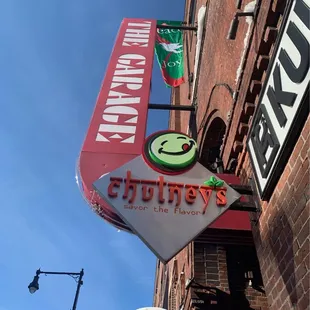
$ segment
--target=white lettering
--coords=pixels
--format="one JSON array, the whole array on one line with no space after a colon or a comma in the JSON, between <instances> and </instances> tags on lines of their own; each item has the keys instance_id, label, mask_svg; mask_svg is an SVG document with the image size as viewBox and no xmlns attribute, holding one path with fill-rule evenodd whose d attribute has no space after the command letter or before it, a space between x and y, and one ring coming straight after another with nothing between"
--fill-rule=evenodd
<instances>
[{"instance_id":1,"label":"white lettering","mask_svg":"<svg viewBox=\"0 0 310 310\"><path fill-rule=\"evenodd\" d=\"M143 23L128 23L128 26L133 27L145 27L145 29L150 29L151 23L150 21L147 21Z\"/></svg>"},{"instance_id":2,"label":"white lettering","mask_svg":"<svg viewBox=\"0 0 310 310\"><path fill-rule=\"evenodd\" d=\"M131 75L144 74L144 69L130 69L126 68L123 70L115 70L115 75L125 75L129 74ZM117 66L119 66L118 64Z\"/></svg>"},{"instance_id":3,"label":"white lettering","mask_svg":"<svg viewBox=\"0 0 310 310\"><path fill-rule=\"evenodd\" d=\"M127 123L137 123L138 119L137 115L136 117L134 117L124 122Z\"/></svg>"},{"instance_id":4,"label":"white lettering","mask_svg":"<svg viewBox=\"0 0 310 310\"><path fill-rule=\"evenodd\" d=\"M131 106L139 104L141 100L140 93L134 93L141 89L143 84L143 76L145 72L146 57L142 55L134 53L129 53L119 56L114 72L106 101L106 106L102 114L102 122L99 126L96 141L101 142L111 142L112 139L118 139L120 143L134 143L137 129L136 125L139 121L139 109ZM129 23L123 39L123 46L134 47L147 47L149 40L151 28L151 22L145 22L143 23Z\"/></svg>"},{"instance_id":5,"label":"white lettering","mask_svg":"<svg viewBox=\"0 0 310 310\"><path fill-rule=\"evenodd\" d=\"M148 47L149 37L150 34L151 22L147 22L143 23L129 23L128 26L132 28L127 29L125 35L122 46L131 46ZM133 29L132 27L137 27L137 29Z\"/></svg>"},{"instance_id":6,"label":"white lettering","mask_svg":"<svg viewBox=\"0 0 310 310\"><path fill-rule=\"evenodd\" d=\"M125 36L124 41L125 42L134 42L138 43L137 42L144 43L148 43L148 38L126 38ZM136 44L138 45L140 44Z\"/></svg>"},{"instance_id":7,"label":"white lettering","mask_svg":"<svg viewBox=\"0 0 310 310\"><path fill-rule=\"evenodd\" d=\"M142 86L143 79L141 78L130 77L118 76L114 76L112 81L115 82L119 82L117 83L112 83L111 85L111 89L124 85L130 90L137 90L141 88Z\"/></svg>"},{"instance_id":8,"label":"white lettering","mask_svg":"<svg viewBox=\"0 0 310 310\"><path fill-rule=\"evenodd\" d=\"M164 68L169 67L173 67L177 66L177 67L181 66L181 61L179 60L174 61L176 62L167 62L163 61L162 66Z\"/></svg>"},{"instance_id":9,"label":"white lettering","mask_svg":"<svg viewBox=\"0 0 310 310\"><path fill-rule=\"evenodd\" d=\"M150 29L138 29L140 30L134 29L128 29L126 30L126 34L129 33L137 33L137 31L142 34L148 34L150 33Z\"/></svg>"},{"instance_id":10,"label":"white lettering","mask_svg":"<svg viewBox=\"0 0 310 310\"><path fill-rule=\"evenodd\" d=\"M142 83L142 78L132 77L124 77L114 76L113 79L114 82L131 83L143 84Z\"/></svg>"},{"instance_id":11,"label":"white lettering","mask_svg":"<svg viewBox=\"0 0 310 310\"><path fill-rule=\"evenodd\" d=\"M166 29L162 28L164 29L157 29L157 33L162 34L167 34L181 32L181 30L179 29Z\"/></svg>"},{"instance_id":12,"label":"white lettering","mask_svg":"<svg viewBox=\"0 0 310 310\"><path fill-rule=\"evenodd\" d=\"M149 34L142 34L138 31L140 30L136 30L136 33L128 33L128 30L127 33L125 35L126 38L148 38L149 36Z\"/></svg>"},{"instance_id":13,"label":"white lettering","mask_svg":"<svg viewBox=\"0 0 310 310\"><path fill-rule=\"evenodd\" d=\"M110 91L108 97L109 95L109 97L106 102L107 105L127 104L135 104L140 103L140 97L130 97L130 95L118 92L112 91ZM111 97L117 97L115 98L109 98Z\"/></svg>"},{"instance_id":14,"label":"white lettering","mask_svg":"<svg viewBox=\"0 0 310 310\"><path fill-rule=\"evenodd\" d=\"M146 59L143 55L135 54L125 54L121 56L120 55L120 59L133 59L140 60L144 60L144 63L141 64L145 64L145 59ZM139 64L138 62L137 64Z\"/></svg>"},{"instance_id":15,"label":"white lettering","mask_svg":"<svg viewBox=\"0 0 310 310\"><path fill-rule=\"evenodd\" d=\"M118 133L134 134L136 131L136 126L124 125L120 125L104 124L100 124L99 128L99 132L103 132Z\"/></svg>"},{"instance_id":16,"label":"white lettering","mask_svg":"<svg viewBox=\"0 0 310 310\"><path fill-rule=\"evenodd\" d=\"M121 55L120 58L123 59L137 59L142 60L140 59L144 59L146 58L142 55L136 54L123 54L125 55Z\"/></svg>"},{"instance_id":17,"label":"white lettering","mask_svg":"<svg viewBox=\"0 0 310 310\"><path fill-rule=\"evenodd\" d=\"M109 140L99 133L98 132L95 140L99 142L111 142Z\"/></svg>"},{"instance_id":18,"label":"white lettering","mask_svg":"<svg viewBox=\"0 0 310 310\"><path fill-rule=\"evenodd\" d=\"M115 70L114 76L115 75L140 75L144 74L144 69L137 69L136 66L139 65L145 65L145 57L141 55L137 54L126 54L121 56L116 67L118 69L122 69L120 70ZM139 60L139 62L136 61Z\"/></svg>"},{"instance_id":19,"label":"white lettering","mask_svg":"<svg viewBox=\"0 0 310 310\"><path fill-rule=\"evenodd\" d=\"M108 122L113 123L117 123L119 120L119 116L122 115L138 115L138 111L134 108L125 106L111 106L113 107L109 107L104 110L104 114L102 115L102 119ZM132 117L131 119L124 121L127 123L131 123ZM118 115L113 115L116 114Z\"/></svg>"}]
</instances>

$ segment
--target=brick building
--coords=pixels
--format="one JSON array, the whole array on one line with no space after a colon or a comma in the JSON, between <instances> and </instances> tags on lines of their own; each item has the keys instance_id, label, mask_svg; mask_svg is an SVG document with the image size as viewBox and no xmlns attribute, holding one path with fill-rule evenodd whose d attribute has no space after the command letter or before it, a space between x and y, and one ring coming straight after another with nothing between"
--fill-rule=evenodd
<instances>
[{"instance_id":1,"label":"brick building","mask_svg":"<svg viewBox=\"0 0 310 310\"><path fill-rule=\"evenodd\" d=\"M200 7L205 6L205 12L199 57L195 57L197 36L192 32L187 32L184 36L186 83L172 90L171 103L175 105L196 105L196 114L171 110L169 128L186 132L197 138L200 150L200 162L210 170L233 174L244 184L253 184L258 196L260 212L249 214L251 229L225 226L209 228L171 260L167 265L157 262L153 306L160 306L168 310L209 309L270 309L274 310L309 309L309 131L310 127L309 110L309 28L310 2L306 0L246 0L242 1L212 0L186 0L184 22L191 25L197 24ZM246 16L236 16L236 12L254 12ZM268 107L266 95L270 101ZM291 57L291 62L284 61Z\"/></svg>"}]
</instances>

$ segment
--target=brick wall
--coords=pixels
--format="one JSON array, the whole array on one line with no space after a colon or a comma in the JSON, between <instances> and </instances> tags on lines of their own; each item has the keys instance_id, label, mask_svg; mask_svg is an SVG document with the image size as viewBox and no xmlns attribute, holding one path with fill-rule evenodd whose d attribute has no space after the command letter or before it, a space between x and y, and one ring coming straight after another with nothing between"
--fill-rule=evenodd
<instances>
[{"instance_id":1,"label":"brick wall","mask_svg":"<svg viewBox=\"0 0 310 310\"><path fill-rule=\"evenodd\" d=\"M235 1L227 1L223 0L215 1L203 1L199 0L197 3L196 15L201 6L207 4L205 37L203 44L203 50L199 72L198 97L197 123L199 131L199 142L202 138L203 128L206 122L205 116L216 113L219 116L227 123L229 119L233 104L232 93L236 88L237 82L236 83L237 72L241 62L244 45L244 39L248 29L248 25L245 18L240 19L236 39L232 41L226 39L231 21L236 11ZM196 49L196 39L190 40L191 33L185 34L185 40L189 41L190 47L190 51L184 50L185 68L185 76L187 79L187 72L194 73L194 61ZM173 129L179 127L185 132L189 123L189 112L171 112L170 117L170 128ZM172 95L172 103L179 104L191 104L189 99L193 92L189 90L188 82L180 86L178 90L179 94L178 98L180 102L175 101L175 97ZM250 0L242 1L243 7L248 4ZM186 60L189 56L190 69L188 69ZM186 11L185 20L187 19L188 11ZM188 7L189 0L185 6Z\"/></svg>"},{"instance_id":2,"label":"brick wall","mask_svg":"<svg viewBox=\"0 0 310 310\"><path fill-rule=\"evenodd\" d=\"M200 284L214 286L226 292L229 292L228 277L227 273L226 252L224 248L220 246L213 244L195 244L195 254L194 258L195 272L195 278Z\"/></svg>"},{"instance_id":3,"label":"brick wall","mask_svg":"<svg viewBox=\"0 0 310 310\"><path fill-rule=\"evenodd\" d=\"M262 203L263 212L260 218L259 225L253 227L255 242L270 308L275 310L282 309L297 309L302 310L309 309L309 233L310 203L309 199L310 195L309 180L310 180L309 167L310 137L309 133L310 127L310 118L308 117L300 136L273 194L269 203L265 202ZM244 183L251 174L251 166L248 154L246 154L244 163L240 171L240 175Z\"/></svg>"},{"instance_id":4,"label":"brick wall","mask_svg":"<svg viewBox=\"0 0 310 310\"><path fill-rule=\"evenodd\" d=\"M261 3L255 26L252 30L252 36L249 45L248 53L243 72L240 80L236 88L237 95L226 138L222 152L222 157L225 168L232 159L237 159L239 164L243 162L243 158L245 150L245 143L247 136L248 129L251 124L252 117L257 106L261 89L266 77L266 72L268 67L269 61L273 54L274 47L279 29L281 25L286 2L285 0L262 0Z\"/></svg>"},{"instance_id":5,"label":"brick wall","mask_svg":"<svg viewBox=\"0 0 310 310\"><path fill-rule=\"evenodd\" d=\"M240 271L236 266L240 263L236 260L232 260L233 264L229 266L228 263L227 252L229 248L231 253L240 252L240 249L246 249L250 246L227 246L216 244L194 242L184 249L171 260L166 267L161 263L157 263L156 279L153 306L162 307L169 310L178 310L181 304L181 295L185 304L184 310L192 309L191 306L195 305L196 310L209 309L208 305L218 306L216 309L235 310L267 310L267 300L264 294L255 288L249 287L244 280L242 261ZM254 257L246 253L239 253L252 263L251 269L254 270L254 276L253 283L261 283L254 280L260 277L259 266L257 271L257 266ZM194 276L195 282L189 289L188 295L183 286L183 292L179 281L182 273L184 273L184 279L190 279ZM197 287L196 282L206 288L208 295L203 304L199 303L195 304L195 300L204 298L197 294ZM162 303L165 292L164 273L167 269L169 276L167 286L169 299L166 304Z\"/></svg>"},{"instance_id":6,"label":"brick wall","mask_svg":"<svg viewBox=\"0 0 310 310\"><path fill-rule=\"evenodd\" d=\"M251 164L245 146L248 130L251 125L251 119L257 105L260 91L265 80L267 68L272 55L278 30L281 24L286 1L278 0L262 0L257 21L252 30L253 35L250 41L249 53L239 81L236 81L236 74L241 58L247 26L244 19L241 18L236 40L228 41L226 37L233 14L236 10L234 1L209 1L208 17L206 23L206 34L199 79L197 125L199 133L198 140L202 146L204 139L203 135L214 117L221 117L226 124L228 129L225 138L222 153L224 163L226 169L233 158L237 161L235 172L242 180L244 184L248 184L248 179L252 174ZM309 198L310 194L309 187L309 133L310 123L309 116L295 147L269 202L262 202L262 212L258 224L253 226L254 239L268 301L268 305L270 310L289 309L309 310ZM176 116L172 111L170 127L186 132L189 118L188 112L181 112ZM183 84L177 91L177 96L172 96L172 103L190 104L188 84ZM193 47L189 53L190 61L190 71L193 71L193 63L196 41L192 40ZM250 303L259 310L259 301L264 296L256 296ZM220 282L224 282L225 270L221 270ZM235 100L231 96L229 88L236 94ZM197 11L204 2L198 0ZM242 1L243 8L250 1ZM219 286L225 290L225 285Z\"/></svg>"},{"instance_id":7,"label":"brick wall","mask_svg":"<svg viewBox=\"0 0 310 310\"><path fill-rule=\"evenodd\" d=\"M260 273L255 251L253 247L236 245L227 246L216 244L205 244L195 243L194 268L195 280L199 283L213 292L212 297L204 301L204 306L200 309L208 309L207 304L212 305L217 305L218 309L232 310L235 309L241 310L245 309L260 310L268 309L266 296L263 291L259 291L257 286L262 284ZM253 274L253 287L249 286L248 282L244 277L244 271L248 269L252 270Z\"/></svg>"},{"instance_id":8,"label":"brick wall","mask_svg":"<svg viewBox=\"0 0 310 310\"><path fill-rule=\"evenodd\" d=\"M196 38L196 34L192 31L186 31L183 33L184 43L183 41L184 51L184 69L185 83L176 89L172 89L171 103L178 105L187 105L191 104L192 87L193 85L189 80L189 75L194 73L194 62L197 42ZM189 119L189 112L171 111L170 116L169 127L172 129L178 130L182 129L185 133L188 127ZM185 9L184 20L187 24L189 21L189 15L190 1L188 0L185 3ZM195 22L197 22L197 14L200 7L205 4L206 0L197 0L196 9L196 17Z\"/></svg>"},{"instance_id":9,"label":"brick wall","mask_svg":"<svg viewBox=\"0 0 310 310\"><path fill-rule=\"evenodd\" d=\"M181 282L180 284L181 276L181 272L184 279L188 279L192 277L192 271L193 253L192 248L193 244L191 243L186 247L167 263L166 267L160 262L158 262L157 266L155 283L155 287L153 305L159 307L163 306L162 302L164 293L165 293L162 288L164 287L164 278L163 276L166 269L169 276L168 277L168 282L166 283L166 287L168 290L168 304L175 304L175 309L171 305L168 310L177 310L180 303L180 298L178 298L186 292L181 292ZM175 287L176 289L174 293L172 291ZM173 302L174 297L175 295L175 301Z\"/></svg>"}]
</instances>

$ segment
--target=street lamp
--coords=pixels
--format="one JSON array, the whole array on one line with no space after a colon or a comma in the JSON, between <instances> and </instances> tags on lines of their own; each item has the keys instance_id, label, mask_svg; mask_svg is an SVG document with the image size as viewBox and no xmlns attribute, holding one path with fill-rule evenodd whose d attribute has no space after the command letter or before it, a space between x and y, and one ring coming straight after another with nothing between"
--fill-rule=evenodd
<instances>
[{"instance_id":1,"label":"street lamp","mask_svg":"<svg viewBox=\"0 0 310 310\"><path fill-rule=\"evenodd\" d=\"M29 292L32 294L36 292L39 288L39 282L38 284L39 276L40 274L44 274L46 275L50 274L55 275L68 275L72 277L76 282L77 283L77 287L73 305L72 310L76 310L79 295L80 289L83 284L82 277L83 279L84 273L84 269L82 269L79 273L67 272L48 272L42 271L38 269L35 276L34 277L33 281L28 285Z\"/></svg>"},{"instance_id":2,"label":"street lamp","mask_svg":"<svg viewBox=\"0 0 310 310\"><path fill-rule=\"evenodd\" d=\"M32 294L36 292L39 288L39 282L38 284L40 270L37 270L36 275L33 280L29 285L28 288L30 293Z\"/></svg>"}]
</instances>

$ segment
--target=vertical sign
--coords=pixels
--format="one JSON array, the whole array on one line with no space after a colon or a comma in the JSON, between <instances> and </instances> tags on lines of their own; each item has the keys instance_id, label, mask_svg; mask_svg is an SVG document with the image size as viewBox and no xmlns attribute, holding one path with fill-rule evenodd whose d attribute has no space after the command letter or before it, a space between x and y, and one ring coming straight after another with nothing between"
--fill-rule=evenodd
<instances>
[{"instance_id":1,"label":"vertical sign","mask_svg":"<svg viewBox=\"0 0 310 310\"><path fill-rule=\"evenodd\" d=\"M250 155L257 184L262 199L269 199L279 177L294 146L296 141L296 137L293 138L295 132L303 125L304 121L309 113L309 103L305 101L309 88L310 74L309 65L310 25L309 27L310 7L310 0L296 0L292 2L283 21L283 28L278 40L277 46L260 99L260 103L254 117L252 127L248 136L247 147Z\"/></svg>"},{"instance_id":2,"label":"vertical sign","mask_svg":"<svg viewBox=\"0 0 310 310\"><path fill-rule=\"evenodd\" d=\"M118 153L129 153L141 154L142 146L144 141L151 82L153 60L156 28L156 21L148 20L138 20L124 19L120 28L116 42L109 63L107 70L92 118L85 142L84 141L83 151Z\"/></svg>"},{"instance_id":3,"label":"vertical sign","mask_svg":"<svg viewBox=\"0 0 310 310\"><path fill-rule=\"evenodd\" d=\"M125 18L122 22L115 43L114 47L91 120L89 128L81 152L79 166L85 196L90 203L99 205L100 212L106 210L118 217L104 201L94 195L92 187L92 183L101 176L112 171L141 154L146 131L147 117L154 53L156 30L156 20L140 19L131 19Z\"/></svg>"}]
</instances>

